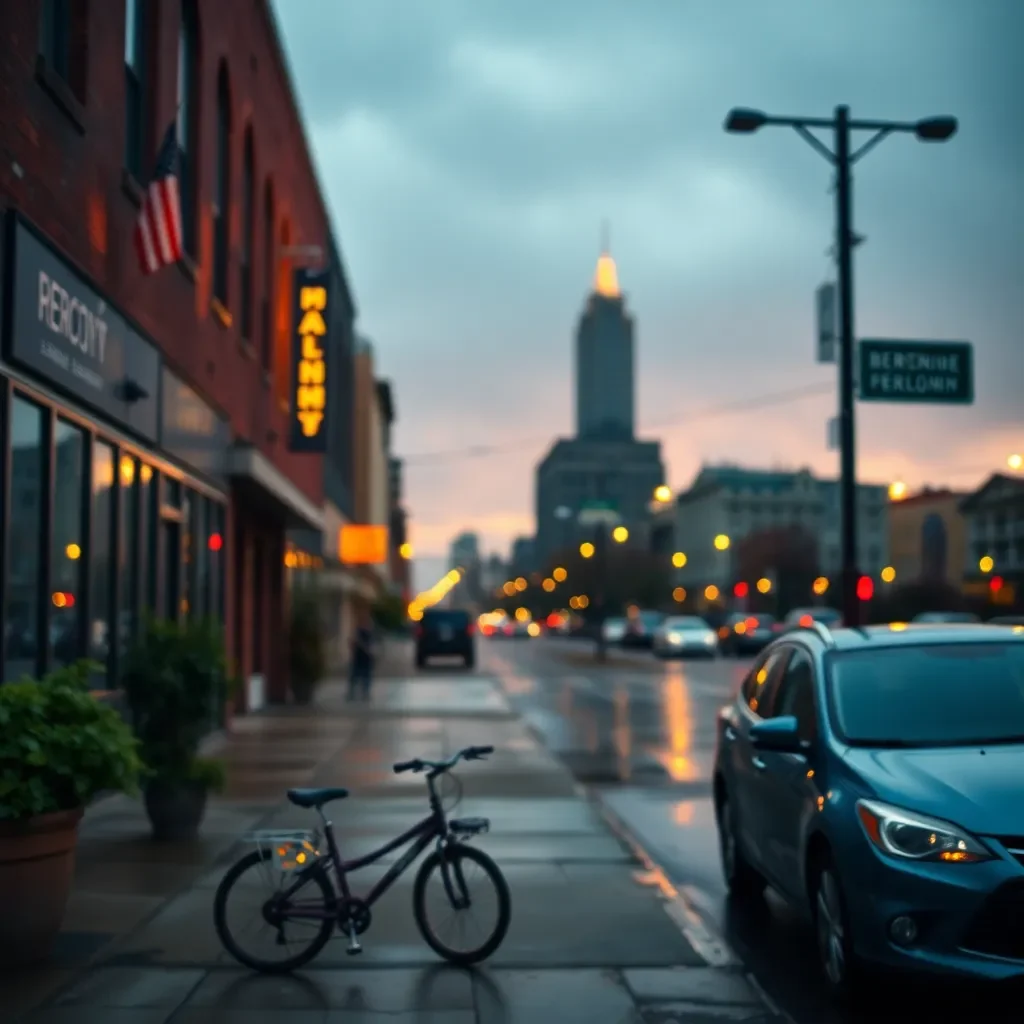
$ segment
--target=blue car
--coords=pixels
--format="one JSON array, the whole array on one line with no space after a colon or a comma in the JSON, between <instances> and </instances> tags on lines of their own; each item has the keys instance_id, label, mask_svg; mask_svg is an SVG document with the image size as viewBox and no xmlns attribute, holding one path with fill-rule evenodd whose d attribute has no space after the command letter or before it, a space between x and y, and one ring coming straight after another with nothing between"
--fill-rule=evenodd
<instances>
[{"instance_id":1,"label":"blue car","mask_svg":"<svg viewBox=\"0 0 1024 1024\"><path fill-rule=\"evenodd\" d=\"M734 701L719 713L714 792L723 868L731 895L738 900L759 896L767 884L807 914L813 926L822 972L835 998L856 994L861 977L871 966L926 971L994 981L1024 978L1024 627L894 624L887 626L829 631L818 624L792 632L770 645L756 661Z\"/></svg>"}]
</instances>

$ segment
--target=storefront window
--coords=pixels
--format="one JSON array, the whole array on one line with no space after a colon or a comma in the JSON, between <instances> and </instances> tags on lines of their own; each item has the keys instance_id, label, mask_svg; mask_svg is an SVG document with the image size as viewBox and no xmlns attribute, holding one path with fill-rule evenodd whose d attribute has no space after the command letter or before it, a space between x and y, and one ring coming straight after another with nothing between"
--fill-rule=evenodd
<instances>
[{"instance_id":1,"label":"storefront window","mask_svg":"<svg viewBox=\"0 0 1024 1024\"><path fill-rule=\"evenodd\" d=\"M85 486L85 433L77 427L63 420L57 420L55 436L55 459L51 578L50 588L52 605L49 634L50 664L54 666L70 664L84 655L81 628L81 606L89 547L82 533Z\"/></svg>"},{"instance_id":2,"label":"storefront window","mask_svg":"<svg viewBox=\"0 0 1024 1024\"><path fill-rule=\"evenodd\" d=\"M138 561L138 498L136 487L138 464L132 456L122 455L119 461L119 511L120 531L118 549L118 625L119 648L122 653L126 652L135 634L138 617L137 575L134 570Z\"/></svg>"},{"instance_id":3,"label":"storefront window","mask_svg":"<svg viewBox=\"0 0 1024 1024\"><path fill-rule=\"evenodd\" d=\"M209 613L209 561L207 511L210 502L198 495L192 495L193 525L191 532L195 540L193 547L195 566L195 585L193 594L191 614L194 619L204 619Z\"/></svg>"},{"instance_id":4,"label":"storefront window","mask_svg":"<svg viewBox=\"0 0 1024 1024\"><path fill-rule=\"evenodd\" d=\"M90 593L89 654L91 658L105 667L108 662L113 638L111 624L112 544L112 502L115 467L114 450L109 444L96 440L93 450L92 471L92 544L90 554ZM105 686L105 678L97 679L97 685Z\"/></svg>"},{"instance_id":5,"label":"storefront window","mask_svg":"<svg viewBox=\"0 0 1024 1024\"><path fill-rule=\"evenodd\" d=\"M140 610L151 611L155 609L156 524L158 519L155 510L156 489L153 468L143 462L139 467L137 484L138 494L138 532L142 539L142 545L137 565L136 592L138 596L138 606Z\"/></svg>"},{"instance_id":6,"label":"storefront window","mask_svg":"<svg viewBox=\"0 0 1024 1024\"><path fill-rule=\"evenodd\" d=\"M192 510L195 496L183 489L182 495L181 550L180 548L182 589L178 611L179 616L189 616L195 585L194 565L193 520Z\"/></svg>"},{"instance_id":7,"label":"storefront window","mask_svg":"<svg viewBox=\"0 0 1024 1024\"><path fill-rule=\"evenodd\" d=\"M35 672L39 643L40 550L42 542L42 516L44 481L44 414L41 408L16 396L11 407L11 481L7 603L4 618L6 660L4 667L4 681L11 681Z\"/></svg>"}]
</instances>

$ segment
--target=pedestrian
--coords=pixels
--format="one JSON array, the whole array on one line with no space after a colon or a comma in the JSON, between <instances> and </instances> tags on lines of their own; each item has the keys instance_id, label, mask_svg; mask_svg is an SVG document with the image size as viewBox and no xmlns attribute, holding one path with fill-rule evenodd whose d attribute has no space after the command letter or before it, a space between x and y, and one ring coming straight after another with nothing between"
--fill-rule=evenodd
<instances>
[{"instance_id":1,"label":"pedestrian","mask_svg":"<svg viewBox=\"0 0 1024 1024\"><path fill-rule=\"evenodd\" d=\"M372 619L367 611L360 614L352 643L348 700L354 700L361 696L364 700L368 700L373 676L375 652L375 640Z\"/></svg>"}]
</instances>

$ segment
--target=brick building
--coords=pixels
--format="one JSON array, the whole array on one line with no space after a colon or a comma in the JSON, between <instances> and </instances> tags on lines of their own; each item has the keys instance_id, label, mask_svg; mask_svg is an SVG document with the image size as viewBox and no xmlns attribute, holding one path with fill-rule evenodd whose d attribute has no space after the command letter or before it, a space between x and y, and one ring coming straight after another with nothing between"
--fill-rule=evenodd
<instances>
[{"instance_id":1,"label":"brick building","mask_svg":"<svg viewBox=\"0 0 1024 1024\"><path fill-rule=\"evenodd\" d=\"M4 221L0 446L4 474L0 590L5 626L0 652L3 679L46 669L86 652L106 665L105 686L116 684L119 654L145 607L164 615L213 615L224 619L229 653L243 676L263 675L270 698L282 696L286 682L283 567L287 529L322 531L325 477L322 456L289 452L293 267L335 250L274 18L266 0L103 0L21 0L0 6L0 215ZM133 228L160 140L177 115L185 259L148 277L140 272L132 242Z\"/></svg>"}]
</instances>

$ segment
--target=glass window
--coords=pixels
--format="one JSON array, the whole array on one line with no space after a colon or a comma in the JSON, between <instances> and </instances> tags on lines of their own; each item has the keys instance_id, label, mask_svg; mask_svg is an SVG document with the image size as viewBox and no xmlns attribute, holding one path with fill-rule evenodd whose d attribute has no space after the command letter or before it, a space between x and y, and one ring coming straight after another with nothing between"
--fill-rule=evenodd
<instances>
[{"instance_id":1,"label":"glass window","mask_svg":"<svg viewBox=\"0 0 1024 1024\"><path fill-rule=\"evenodd\" d=\"M252 131L250 127L246 133L243 159L242 212L243 222L240 255L241 266L239 303L241 312L241 333L243 338L250 339L252 335L254 216L255 190L254 181L254 159Z\"/></svg>"},{"instance_id":2,"label":"glass window","mask_svg":"<svg viewBox=\"0 0 1024 1024\"><path fill-rule=\"evenodd\" d=\"M92 542L90 550L89 656L103 666L107 665L111 648L112 574L113 567L112 550L112 507L115 466L114 450L111 445L98 440L94 443L92 466ZM105 685L105 679L100 679L97 685Z\"/></svg>"},{"instance_id":3,"label":"glass window","mask_svg":"<svg viewBox=\"0 0 1024 1024\"><path fill-rule=\"evenodd\" d=\"M42 8L41 33L39 50L45 61L48 68L66 82L70 82L71 46L71 0L43 0Z\"/></svg>"},{"instance_id":4,"label":"glass window","mask_svg":"<svg viewBox=\"0 0 1024 1024\"><path fill-rule=\"evenodd\" d=\"M15 396L11 410L11 484L7 602L4 620L6 658L4 668L4 681L15 680L26 674L35 675L39 645L40 551L42 540L42 516L44 481L44 413L41 407Z\"/></svg>"},{"instance_id":5,"label":"glass window","mask_svg":"<svg viewBox=\"0 0 1024 1024\"><path fill-rule=\"evenodd\" d=\"M179 192L182 218L183 245L186 253L196 254L197 214L197 184L198 52L198 19L195 0L182 0L179 36L177 85L179 162L178 167Z\"/></svg>"},{"instance_id":6,"label":"glass window","mask_svg":"<svg viewBox=\"0 0 1024 1024\"><path fill-rule=\"evenodd\" d=\"M261 307L261 363L264 370L269 372L272 366L273 336L273 298L276 285L275 263L274 200L272 182L268 179L264 187L263 263L264 267L263 282L263 297Z\"/></svg>"},{"instance_id":7,"label":"glass window","mask_svg":"<svg viewBox=\"0 0 1024 1024\"><path fill-rule=\"evenodd\" d=\"M787 653L781 649L776 649L759 659L749 673L742 684L740 699L752 712L757 713L761 702L768 691L766 685L772 678Z\"/></svg>"},{"instance_id":8,"label":"glass window","mask_svg":"<svg viewBox=\"0 0 1024 1024\"><path fill-rule=\"evenodd\" d=\"M137 487L138 491L138 534L143 539L137 565L136 588L139 611L154 611L156 607L156 595L155 591L156 579L156 531L155 526L157 521L155 502L157 490L152 467L142 462L139 468Z\"/></svg>"},{"instance_id":9,"label":"glass window","mask_svg":"<svg viewBox=\"0 0 1024 1024\"><path fill-rule=\"evenodd\" d=\"M832 655L833 708L839 733L852 745L884 747L910 747L975 746L999 743L1024 743L1024 642L920 644Z\"/></svg>"},{"instance_id":10,"label":"glass window","mask_svg":"<svg viewBox=\"0 0 1024 1024\"><path fill-rule=\"evenodd\" d=\"M809 653L795 648L779 684L772 705L771 713L772 717L792 715L798 719L800 738L813 741L817 733L816 708L814 692L814 678L813 667Z\"/></svg>"},{"instance_id":11,"label":"glass window","mask_svg":"<svg viewBox=\"0 0 1024 1024\"><path fill-rule=\"evenodd\" d=\"M144 79L144 66L143 27L145 0L125 0L125 50L124 54L125 70L125 168L140 182L143 177L143 162L145 138L144 97L143 87Z\"/></svg>"},{"instance_id":12,"label":"glass window","mask_svg":"<svg viewBox=\"0 0 1024 1024\"><path fill-rule=\"evenodd\" d=\"M53 666L69 664L86 654L82 647L81 606L84 589L84 573L89 547L82 533L84 500L87 493L85 469L85 435L82 430L62 420L58 420L55 435L55 459L51 581L52 603L49 636L50 661Z\"/></svg>"},{"instance_id":13,"label":"glass window","mask_svg":"<svg viewBox=\"0 0 1024 1024\"><path fill-rule=\"evenodd\" d=\"M231 126L230 91L226 64L222 62L218 73L216 117L216 166L214 186L213 219L213 294L226 307L228 300L229 201L230 183L230 144Z\"/></svg>"},{"instance_id":14,"label":"glass window","mask_svg":"<svg viewBox=\"0 0 1024 1024\"><path fill-rule=\"evenodd\" d=\"M161 546L161 558L163 578L163 588L158 607L158 614L164 618L173 619L178 617L181 580L180 537L180 528L178 523L172 520L163 520L160 524Z\"/></svg>"},{"instance_id":15,"label":"glass window","mask_svg":"<svg viewBox=\"0 0 1024 1024\"><path fill-rule=\"evenodd\" d=\"M138 468L136 460L128 455L122 455L119 464L119 515L120 529L118 549L118 626L119 648L122 653L127 650L135 633L138 607L136 574L133 570L138 560L138 497L135 486Z\"/></svg>"}]
</instances>

